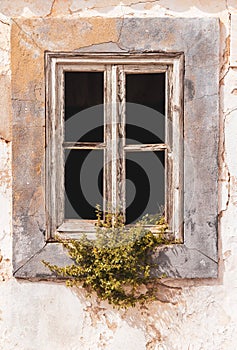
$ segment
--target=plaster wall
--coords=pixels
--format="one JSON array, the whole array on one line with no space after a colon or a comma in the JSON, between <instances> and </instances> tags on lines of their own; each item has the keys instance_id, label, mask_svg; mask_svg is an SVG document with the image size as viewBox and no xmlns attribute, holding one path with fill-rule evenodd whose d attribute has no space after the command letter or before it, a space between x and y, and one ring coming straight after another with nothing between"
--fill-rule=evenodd
<instances>
[{"instance_id":1,"label":"plaster wall","mask_svg":"<svg viewBox=\"0 0 237 350\"><path fill-rule=\"evenodd\" d=\"M94 349L117 350L126 348L130 350L171 350L175 349L186 350L231 350L237 347L237 214L237 164L236 160L237 136L237 5L235 0L216 0L209 2L202 0L172 0L149 1L123 0L94 1L62 0L46 1L18 0L14 1L0 0L0 107L1 112L0 123L0 343L0 349L7 350L15 349L26 350L44 349L49 350L56 348L60 350ZM10 50L10 32L12 24L23 18L63 17L76 19L86 17L120 17L216 17L220 19L221 26L220 89L220 133L219 176L219 278L212 280L165 280L166 285L160 288L160 300L143 309L115 310L105 302L100 302L94 297L86 299L83 290L73 291L58 283L28 282L14 279L12 275L12 146L11 89ZM105 42L106 38L91 38L91 44Z\"/></svg>"}]
</instances>

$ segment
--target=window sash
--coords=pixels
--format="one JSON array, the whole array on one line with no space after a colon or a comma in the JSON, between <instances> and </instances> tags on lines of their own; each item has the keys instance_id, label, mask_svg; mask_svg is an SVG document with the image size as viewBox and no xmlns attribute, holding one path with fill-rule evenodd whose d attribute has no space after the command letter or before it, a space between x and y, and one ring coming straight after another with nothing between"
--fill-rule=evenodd
<instances>
[{"instance_id":1,"label":"window sash","mask_svg":"<svg viewBox=\"0 0 237 350\"><path fill-rule=\"evenodd\" d=\"M47 71L47 85L46 96L49 96L47 118L47 141L46 165L47 171L47 195L46 199L48 207L48 239L52 239L55 233L65 234L69 237L76 236L83 232L95 234L95 220L64 219L64 160L63 153L64 149L104 149L105 154L104 179L104 211L109 211L108 202L114 211L121 207L125 219L125 185L126 181L125 174L125 152L165 150L165 213L171 232L175 238L182 240L182 207L183 203L182 176L183 143L182 136L183 131L182 108L182 60L178 57L157 56L157 55L145 55L138 57L129 57L104 58L101 54L101 64L96 63L94 57L80 57L52 58L50 64L51 69ZM126 73L132 74L139 73L166 73L166 138L164 144L125 145L126 83ZM64 142L64 73L69 71L88 71L92 72L97 71L104 72L104 143L77 142Z\"/></svg>"}]
</instances>

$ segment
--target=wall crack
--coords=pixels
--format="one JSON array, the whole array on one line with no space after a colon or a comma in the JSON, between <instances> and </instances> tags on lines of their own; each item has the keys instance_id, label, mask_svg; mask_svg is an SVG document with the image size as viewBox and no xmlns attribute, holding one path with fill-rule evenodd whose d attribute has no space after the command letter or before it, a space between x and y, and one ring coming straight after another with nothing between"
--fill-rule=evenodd
<instances>
[{"instance_id":1,"label":"wall crack","mask_svg":"<svg viewBox=\"0 0 237 350\"><path fill-rule=\"evenodd\" d=\"M16 276L14 275L18 273L17 272L25 266L32 260L42 252L45 248L47 244L46 242L43 247L29 258L26 262L19 267L13 272L13 276Z\"/></svg>"},{"instance_id":2,"label":"wall crack","mask_svg":"<svg viewBox=\"0 0 237 350\"><path fill-rule=\"evenodd\" d=\"M10 142L12 142L10 140L6 139L1 136L0 135L0 140L8 144Z\"/></svg>"},{"instance_id":3,"label":"wall crack","mask_svg":"<svg viewBox=\"0 0 237 350\"><path fill-rule=\"evenodd\" d=\"M46 18L51 16L53 12L55 4L57 0L53 0L50 10L50 12L44 17Z\"/></svg>"},{"instance_id":4,"label":"wall crack","mask_svg":"<svg viewBox=\"0 0 237 350\"><path fill-rule=\"evenodd\" d=\"M0 22L5 25L10 26L10 23L8 23L0 19Z\"/></svg>"},{"instance_id":5,"label":"wall crack","mask_svg":"<svg viewBox=\"0 0 237 350\"><path fill-rule=\"evenodd\" d=\"M131 6L137 5L140 4L157 3L160 1L158 0L154 0L148 1L150 0L146 1L145 0L143 1L139 1L131 4ZM170 9L166 7L165 7L164 8L168 10Z\"/></svg>"},{"instance_id":6,"label":"wall crack","mask_svg":"<svg viewBox=\"0 0 237 350\"><path fill-rule=\"evenodd\" d=\"M33 42L36 47L40 50L42 50L42 49L36 42L32 37L30 34L23 30L23 28L18 24L16 20L12 19L12 20L20 30L20 31L26 35L30 40L32 42Z\"/></svg>"},{"instance_id":7,"label":"wall crack","mask_svg":"<svg viewBox=\"0 0 237 350\"><path fill-rule=\"evenodd\" d=\"M83 52L83 50L87 50L88 49L98 47L98 49L100 45L113 44L115 44L118 48L119 50L123 50L125 49L121 49L117 42L113 41L108 41L99 43L95 44L92 44L78 48L79 49L72 50L75 52ZM111 54L111 51L107 51L110 52Z\"/></svg>"},{"instance_id":8,"label":"wall crack","mask_svg":"<svg viewBox=\"0 0 237 350\"><path fill-rule=\"evenodd\" d=\"M225 208L221 210L218 214L218 218L220 219L225 211L227 210L229 205L230 199L230 173L225 158L225 131L226 119L229 114L233 112L236 108L231 110L226 113L224 112L223 108L221 108L223 117L223 123L220 127L222 130L223 138L222 143L222 147L220 157L220 161L221 161L223 165L221 168L221 172L220 170L221 176L223 173L223 180L222 178L218 181L225 183L227 183L227 199L225 204ZM226 8L229 14L229 20L228 24L229 34L225 40L225 47L224 51L222 55L223 63L221 67L220 74L220 75L223 74L219 82L219 86L225 85L224 81L230 70L230 43L231 21L231 16L228 9L228 0L226 0ZM227 174L227 179L224 177L226 176L224 170L226 170Z\"/></svg>"},{"instance_id":9,"label":"wall crack","mask_svg":"<svg viewBox=\"0 0 237 350\"><path fill-rule=\"evenodd\" d=\"M119 33L118 37L117 42L120 42L122 32L124 25L124 18L125 20L124 16L120 19L122 19L122 21Z\"/></svg>"},{"instance_id":10,"label":"wall crack","mask_svg":"<svg viewBox=\"0 0 237 350\"><path fill-rule=\"evenodd\" d=\"M194 98L194 100L200 100L207 97L213 97L218 95L218 93L214 93L216 94L212 94L208 95L209 94L205 95L204 95L200 97Z\"/></svg>"},{"instance_id":11,"label":"wall crack","mask_svg":"<svg viewBox=\"0 0 237 350\"><path fill-rule=\"evenodd\" d=\"M193 248L187 247L189 250L196 251L198 252L210 260L216 264L218 264L218 261L217 261L204 253L200 250L196 248Z\"/></svg>"},{"instance_id":12,"label":"wall crack","mask_svg":"<svg viewBox=\"0 0 237 350\"><path fill-rule=\"evenodd\" d=\"M227 112L226 112L224 121L225 123L226 119L232 112L237 111L237 107L236 107L232 109Z\"/></svg>"}]
</instances>

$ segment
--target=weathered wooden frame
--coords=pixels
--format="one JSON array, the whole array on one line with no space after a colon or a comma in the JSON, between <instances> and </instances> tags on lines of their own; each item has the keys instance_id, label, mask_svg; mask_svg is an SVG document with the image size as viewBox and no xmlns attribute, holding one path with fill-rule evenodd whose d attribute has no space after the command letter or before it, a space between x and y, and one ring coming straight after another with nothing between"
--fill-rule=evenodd
<instances>
[{"instance_id":1,"label":"weathered wooden frame","mask_svg":"<svg viewBox=\"0 0 237 350\"><path fill-rule=\"evenodd\" d=\"M134 152L165 151L165 213L169 228L168 234L170 239L182 241L183 237L183 62L183 54L160 54L156 53L140 54L115 54L111 55L99 54L79 54L46 52L45 56L46 62L46 93L47 99L46 122L46 192L48 215L46 233L47 240L53 240L57 234L65 238L79 238L84 232L91 236L95 233L95 221L89 220L64 219L64 170L63 153L64 149L97 149L104 150L104 212L115 211L119 208L125 218L125 151ZM165 144L125 145L126 104L125 95L127 73L131 74L138 73L166 73L166 117ZM104 143L70 142L64 142L64 72L77 71L104 72Z\"/></svg>"}]
</instances>

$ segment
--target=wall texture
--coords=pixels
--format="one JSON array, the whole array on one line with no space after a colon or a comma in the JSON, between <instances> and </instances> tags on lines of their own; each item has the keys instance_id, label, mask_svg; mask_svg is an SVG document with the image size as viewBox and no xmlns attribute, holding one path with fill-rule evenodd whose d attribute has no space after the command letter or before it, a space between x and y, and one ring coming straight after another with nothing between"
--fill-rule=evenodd
<instances>
[{"instance_id":1,"label":"wall texture","mask_svg":"<svg viewBox=\"0 0 237 350\"><path fill-rule=\"evenodd\" d=\"M126 348L130 350L171 350L175 349L186 350L231 350L237 347L237 222L237 164L236 160L237 138L237 8L236 0L216 0L209 3L203 0L173 0L148 1L126 0L119 2L115 0L100 1L60 0L49 1L17 0L13 2L9 0L1 0L0 5L0 105L1 109L0 126L0 283L0 349L7 350L15 349L30 350L42 349L49 350L56 348L60 350L94 349L117 350ZM82 290L72 291L62 284L41 282L29 282L17 280L12 277L12 142L12 104L17 101L11 101L10 34L12 24L22 23L18 19L31 18L65 17L69 18L108 17L164 17L216 17L220 19L221 27L220 56L220 141L219 164L219 278L214 280L166 280L160 288L160 300L150 305L146 308L116 311L104 302L100 302L94 297L88 300ZM91 44L104 42L106 38L91 38ZM32 35L26 29L19 26L19 31L26 31L26 35ZM37 43L37 33L34 39Z\"/></svg>"}]
</instances>

